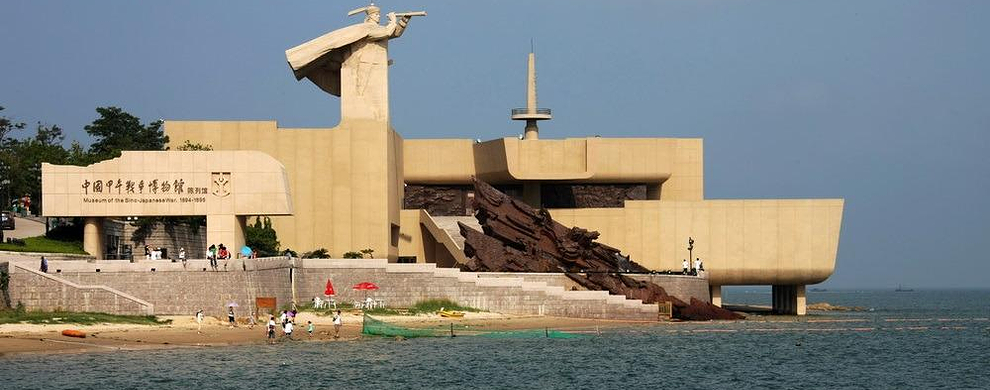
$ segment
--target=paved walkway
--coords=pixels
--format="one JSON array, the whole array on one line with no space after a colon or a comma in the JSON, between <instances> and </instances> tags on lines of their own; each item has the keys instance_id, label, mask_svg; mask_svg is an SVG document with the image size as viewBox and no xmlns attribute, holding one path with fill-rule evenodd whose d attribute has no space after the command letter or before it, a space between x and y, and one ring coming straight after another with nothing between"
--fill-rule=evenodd
<instances>
[{"instance_id":1,"label":"paved walkway","mask_svg":"<svg viewBox=\"0 0 990 390\"><path fill-rule=\"evenodd\" d=\"M24 238L40 236L45 234L45 224L34 219L15 217L15 230L4 230L4 237L7 237L23 239Z\"/></svg>"}]
</instances>

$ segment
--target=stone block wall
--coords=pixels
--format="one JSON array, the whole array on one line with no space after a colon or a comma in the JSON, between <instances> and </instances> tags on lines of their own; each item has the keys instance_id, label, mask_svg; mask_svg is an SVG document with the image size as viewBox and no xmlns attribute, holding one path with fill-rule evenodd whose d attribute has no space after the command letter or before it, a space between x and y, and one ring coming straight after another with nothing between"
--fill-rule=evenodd
<instances>
[{"instance_id":1,"label":"stone block wall","mask_svg":"<svg viewBox=\"0 0 990 390\"><path fill-rule=\"evenodd\" d=\"M692 297L706 302L711 302L708 279L704 277L680 275L628 275L635 279L648 281L663 287L667 293L688 303Z\"/></svg>"},{"instance_id":2,"label":"stone block wall","mask_svg":"<svg viewBox=\"0 0 990 390\"><path fill-rule=\"evenodd\" d=\"M275 297L279 306L291 303L292 294L288 268L251 271L243 271L215 272L211 271L101 272L62 272L60 275L67 280L81 284L103 285L129 293L154 304L155 314L192 315L199 309L203 309L205 314L223 318L226 314L226 305L231 302L237 303L236 313L240 316L248 315L254 306L255 297Z\"/></svg>"},{"instance_id":3,"label":"stone block wall","mask_svg":"<svg viewBox=\"0 0 990 390\"><path fill-rule=\"evenodd\" d=\"M89 286L67 283L62 281L57 277L30 271L16 267L10 267L10 295L12 306L22 302L29 310L52 311L66 310L84 312L99 312L115 314L145 315L153 313L153 307L145 303L132 299L121 292L95 286Z\"/></svg>"},{"instance_id":4,"label":"stone block wall","mask_svg":"<svg viewBox=\"0 0 990 390\"><path fill-rule=\"evenodd\" d=\"M124 221L106 219L103 226L105 235L119 237L119 247L122 252L124 244L131 245L134 259L144 259L144 244L154 248L158 247L167 248L169 258L178 258L179 248L185 248L188 258L205 258L206 246L206 227L204 226L196 230L184 225L165 226L162 222L154 225L146 237L142 238L135 236L135 232L138 228Z\"/></svg>"}]
</instances>

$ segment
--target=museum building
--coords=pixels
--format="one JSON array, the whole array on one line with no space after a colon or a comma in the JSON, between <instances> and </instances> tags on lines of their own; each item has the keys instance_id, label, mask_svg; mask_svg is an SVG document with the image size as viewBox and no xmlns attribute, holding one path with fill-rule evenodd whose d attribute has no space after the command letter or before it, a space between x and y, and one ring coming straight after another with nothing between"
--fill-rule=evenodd
<instances>
[{"instance_id":1,"label":"museum building","mask_svg":"<svg viewBox=\"0 0 990 390\"><path fill-rule=\"evenodd\" d=\"M525 121L524 134L485 141L470 139L404 139L391 122L389 113L388 44L403 33L413 14L403 14L380 26L377 9L367 8L365 22L336 30L286 51L287 60L296 79L306 79L340 100L341 122L334 128L282 128L274 121L165 121L164 129L174 147L188 141L212 146L213 152L126 152L119 158L84 167L43 165L44 216L86 217L86 250L101 258L106 245L101 228L101 217L154 216L207 216L207 242L229 242L235 249L243 244L243 228L249 216L270 215L282 247L302 252L325 247L333 257L368 248L391 262L436 263L450 268L466 261L458 222L477 227L472 207L474 177L535 207L546 209L559 223L601 232L599 240L653 271L678 270L688 256L688 238L695 240L690 256L703 259L711 290L712 303L719 304L723 285L773 285L775 300L787 300L795 313L803 315L805 285L823 282L834 270L844 203L842 199L784 199L716 200L704 198L704 140L696 138L618 138L598 137L549 139L540 135L537 121L552 119L552 111L537 106L534 54L529 55L526 107L510 110L511 119Z\"/></svg>"}]
</instances>

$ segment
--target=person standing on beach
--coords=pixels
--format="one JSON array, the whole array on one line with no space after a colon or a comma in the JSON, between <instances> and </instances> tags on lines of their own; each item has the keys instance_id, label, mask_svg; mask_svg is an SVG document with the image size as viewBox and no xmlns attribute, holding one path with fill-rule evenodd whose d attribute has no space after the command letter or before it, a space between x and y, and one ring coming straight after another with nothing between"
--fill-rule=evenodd
<instances>
[{"instance_id":1,"label":"person standing on beach","mask_svg":"<svg viewBox=\"0 0 990 390\"><path fill-rule=\"evenodd\" d=\"M199 310L198 310L195 316L195 319L198 325L197 332L201 334L202 324L204 319L203 310L201 309Z\"/></svg>"},{"instance_id":2,"label":"person standing on beach","mask_svg":"<svg viewBox=\"0 0 990 390\"><path fill-rule=\"evenodd\" d=\"M288 321L284 324L283 328L284 336L288 338L290 340L294 340L291 338L294 326L292 322Z\"/></svg>"},{"instance_id":3,"label":"person standing on beach","mask_svg":"<svg viewBox=\"0 0 990 390\"><path fill-rule=\"evenodd\" d=\"M307 329L308 337L311 339L313 335L315 328L314 324L310 321L307 321L308 327L307 325Z\"/></svg>"},{"instance_id":4,"label":"person standing on beach","mask_svg":"<svg viewBox=\"0 0 990 390\"><path fill-rule=\"evenodd\" d=\"M267 326L267 335L269 344L274 344L275 340L275 334L276 324L274 316L271 314Z\"/></svg>"},{"instance_id":5,"label":"person standing on beach","mask_svg":"<svg viewBox=\"0 0 990 390\"><path fill-rule=\"evenodd\" d=\"M182 264L184 268L185 268L187 264L186 257L186 253L184 247L181 247L178 253L178 257Z\"/></svg>"},{"instance_id":6,"label":"person standing on beach","mask_svg":"<svg viewBox=\"0 0 990 390\"><path fill-rule=\"evenodd\" d=\"M342 317L341 312L342 311L338 310L333 318L333 323L335 331L334 339L335 337L335 339L339 338L339 335L340 329L342 325Z\"/></svg>"},{"instance_id":7,"label":"person standing on beach","mask_svg":"<svg viewBox=\"0 0 990 390\"><path fill-rule=\"evenodd\" d=\"M234 310L232 304L228 309L228 314L229 328L233 328L237 327L236 323Z\"/></svg>"}]
</instances>

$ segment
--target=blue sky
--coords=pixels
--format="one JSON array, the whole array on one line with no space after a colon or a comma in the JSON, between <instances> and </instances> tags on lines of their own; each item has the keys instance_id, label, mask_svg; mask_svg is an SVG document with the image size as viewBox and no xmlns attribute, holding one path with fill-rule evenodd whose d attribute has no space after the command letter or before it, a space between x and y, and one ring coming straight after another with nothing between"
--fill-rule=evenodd
<instances>
[{"instance_id":1,"label":"blue sky","mask_svg":"<svg viewBox=\"0 0 990 390\"><path fill-rule=\"evenodd\" d=\"M836 272L825 287L990 287L990 256L984 246L990 239L990 161L990 44L990 2L982 1L701 1L471 1L379 2L384 11L427 10L430 16L413 20L404 36L390 43L392 124L407 138L494 138L521 133L522 125L508 119L509 108L525 105L525 57L534 39L538 58L540 105L554 109L554 121L541 123L541 139L591 135L705 138L706 198L846 198L846 204ZM62 126L71 140L89 141L82 127L95 119L96 106L116 105L144 119L276 119L282 127L332 127L339 118L338 101L307 82L294 81L283 51L320 34L360 20L345 13L364 4L356 1L180 1L158 2L110 1L5 1L2 6L4 21L0 26L0 104L3 114L25 122L41 121Z\"/></svg>"}]
</instances>

